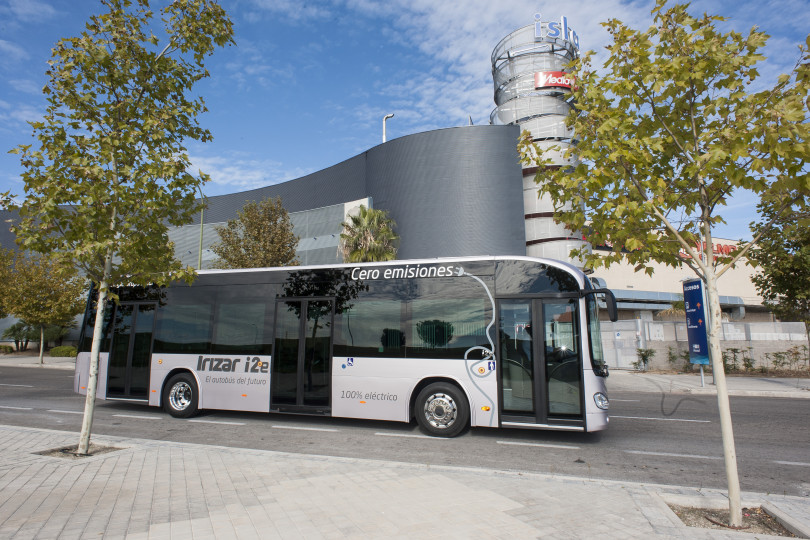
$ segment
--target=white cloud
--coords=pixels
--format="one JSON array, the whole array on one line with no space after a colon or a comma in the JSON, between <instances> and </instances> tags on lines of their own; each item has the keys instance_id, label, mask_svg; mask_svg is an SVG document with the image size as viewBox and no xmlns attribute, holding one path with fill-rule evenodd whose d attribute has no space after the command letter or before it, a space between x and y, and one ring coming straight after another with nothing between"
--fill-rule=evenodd
<instances>
[{"instance_id":1,"label":"white cloud","mask_svg":"<svg viewBox=\"0 0 810 540\"><path fill-rule=\"evenodd\" d=\"M300 22L315 18L323 19L332 15L330 9L321 2L316 5L308 4L299 0L251 0L257 11L252 11L247 13L247 17L250 22L256 22L261 19L263 13L268 13L285 18L292 22Z\"/></svg>"},{"instance_id":2,"label":"white cloud","mask_svg":"<svg viewBox=\"0 0 810 540\"><path fill-rule=\"evenodd\" d=\"M224 156L190 156L194 172L200 170L211 177L211 181L217 194L249 190L276 184L303 176L314 171L298 167L286 170L281 162L259 159L252 159L242 154L232 153Z\"/></svg>"},{"instance_id":3,"label":"white cloud","mask_svg":"<svg viewBox=\"0 0 810 540\"><path fill-rule=\"evenodd\" d=\"M420 130L440 119L445 125L461 125L471 116L476 123L488 123L490 111L494 108L490 57L494 47L505 36L516 29L533 23L536 6L523 0L440 2L432 0L396 0L382 4L364 0L347 0L346 6L367 16L384 18L386 35L420 51L433 63L420 73L403 74L401 79L389 85L379 85L379 93L390 98L393 104L401 109L401 119L414 119L410 129ZM620 13L628 23L636 23L649 17L649 7L624 6L616 0L610 0L596 4L583 0L566 3L564 11L543 11L544 19L557 19L563 15L567 16L571 27L578 31L583 47L598 49L603 47L608 38L607 32L599 26L598 22Z\"/></svg>"},{"instance_id":4,"label":"white cloud","mask_svg":"<svg viewBox=\"0 0 810 540\"><path fill-rule=\"evenodd\" d=\"M7 6L2 9L2 13L23 22L37 22L55 17L59 13L49 3L36 0L9 0Z\"/></svg>"},{"instance_id":5,"label":"white cloud","mask_svg":"<svg viewBox=\"0 0 810 540\"><path fill-rule=\"evenodd\" d=\"M16 79L7 81L10 86L19 92L34 95L42 95L42 85L32 80L28 79Z\"/></svg>"},{"instance_id":6,"label":"white cloud","mask_svg":"<svg viewBox=\"0 0 810 540\"><path fill-rule=\"evenodd\" d=\"M19 128L25 125L24 132L30 135L30 127L27 126L26 122L41 120L44 114L43 110L36 107L25 104L19 103L12 104L4 101L0 101L0 123L5 131L21 132Z\"/></svg>"},{"instance_id":7,"label":"white cloud","mask_svg":"<svg viewBox=\"0 0 810 540\"><path fill-rule=\"evenodd\" d=\"M23 48L11 42L0 39L0 65L4 65L6 66L18 63L26 60L31 56Z\"/></svg>"},{"instance_id":8,"label":"white cloud","mask_svg":"<svg viewBox=\"0 0 810 540\"><path fill-rule=\"evenodd\" d=\"M437 2L433 0L393 0L386 2L367 0L345 0L345 7L369 17L380 18L387 36L417 49L434 63L420 73L403 74L401 81L379 86L378 91L402 109L400 118L414 117L413 129L425 125L415 119L442 119L452 126L472 115L476 122L486 122L493 106L490 56L495 45L509 33L520 27L533 23L537 5L523 0L469 0L462 2ZM542 9L543 20L556 20L564 15L580 37L583 50L595 50L594 66L601 66L606 58L605 46L610 42L610 35L600 24L614 17L633 29L646 30L653 22L651 1L639 2L575 0ZM751 2L741 5L735 0L702 0L694 4L690 12L697 17L705 11L731 16L726 28L744 32L754 25L772 34L792 29L800 33L810 27L810 13L804 0L770 0L766 6ZM796 58L796 44L786 35L772 40L766 52L770 57L760 71L768 77L789 70Z\"/></svg>"}]
</instances>

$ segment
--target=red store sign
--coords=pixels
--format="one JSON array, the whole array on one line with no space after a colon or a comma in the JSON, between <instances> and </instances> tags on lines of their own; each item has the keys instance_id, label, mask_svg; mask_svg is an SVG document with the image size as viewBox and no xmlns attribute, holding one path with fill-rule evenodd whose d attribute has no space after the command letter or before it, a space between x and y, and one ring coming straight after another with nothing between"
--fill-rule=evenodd
<instances>
[{"instance_id":1,"label":"red store sign","mask_svg":"<svg viewBox=\"0 0 810 540\"><path fill-rule=\"evenodd\" d=\"M549 71L545 72L537 72L534 74L535 80L535 89L551 87L558 87L571 89L574 85L576 79L571 75L561 71Z\"/></svg>"}]
</instances>

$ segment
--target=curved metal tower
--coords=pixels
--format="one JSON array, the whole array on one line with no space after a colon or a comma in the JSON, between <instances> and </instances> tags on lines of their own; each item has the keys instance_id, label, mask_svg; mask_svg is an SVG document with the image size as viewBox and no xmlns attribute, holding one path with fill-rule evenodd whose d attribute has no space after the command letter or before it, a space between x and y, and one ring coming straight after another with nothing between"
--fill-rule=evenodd
<instances>
[{"instance_id":1,"label":"curved metal tower","mask_svg":"<svg viewBox=\"0 0 810 540\"><path fill-rule=\"evenodd\" d=\"M542 21L539 13L535 18L535 23L516 30L501 40L493 51L491 59L496 107L491 114L490 124L517 124L522 131L529 131L540 148L559 147L556 151L546 153L545 157L552 159L553 167L573 166L575 162L564 158L564 151L574 143L574 133L566 127L565 120L571 108L571 91L574 81L564 70L567 63L578 56L579 39L564 17L559 21ZM527 255L562 260L581 266L580 261L571 259L569 253L572 248L588 245L581 236L553 222L554 210L552 201L545 197L539 199L534 177L537 168L523 168L524 211Z\"/></svg>"}]
</instances>

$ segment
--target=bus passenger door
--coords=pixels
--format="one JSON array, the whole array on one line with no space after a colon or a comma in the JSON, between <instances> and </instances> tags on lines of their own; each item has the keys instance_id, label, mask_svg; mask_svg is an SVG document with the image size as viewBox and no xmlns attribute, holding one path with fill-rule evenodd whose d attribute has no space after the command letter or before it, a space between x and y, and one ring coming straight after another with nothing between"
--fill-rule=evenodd
<instances>
[{"instance_id":1,"label":"bus passenger door","mask_svg":"<svg viewBox=\"0 0 810 540\"><path fill-rule=\"evenodd\" d=\"M107 398L144 400L148 398L149 378L153 331L155 322L156 305L152 303L122 303L115 308L112 338L107 374Z\"/></svg>"},{"instance_id":2,"label":"bus passenger door","mask_svg":"<svg viewBox=\"0 0 810 540\"><path fill-rule=\"evenodd\" d=\"M334 303L332 299L308 299L286 299L278 301L276 307L275 339L271 375L271 410L280 411L309 412L316 414L329 414L331 387L332 330L333 325Z\"/></svg>"},{"instance_id":3,"label":"bus passenger door","mask_svg":"<svg viewBox=\"0 0 810 540\"><path fill-rule=\"evenodd\" d=\"M503 299L498 302L500 379L501 389L501 420L503 425L518 424L532 424L576 428L584 427L582 399L582 368L576 312L577 299Z\"/></svg>"}]
</instances>

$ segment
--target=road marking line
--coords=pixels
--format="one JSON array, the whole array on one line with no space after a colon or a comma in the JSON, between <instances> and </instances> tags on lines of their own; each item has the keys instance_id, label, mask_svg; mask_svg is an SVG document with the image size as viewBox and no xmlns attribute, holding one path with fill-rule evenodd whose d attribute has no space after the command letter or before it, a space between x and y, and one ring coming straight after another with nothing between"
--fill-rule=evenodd
<instances>
[{"instance_id":1,"label":"road marking line","mask_svg":"<svg viewBox=\"0 0 810 540\"><path fill-rule=\"evenodd\" d=\"M450 440L445 437L437 437L425 435L413 434L387 433L383 432L378 432L373 435L380 436L394 437L407 438L414 438L436 440Z\"/></svg>"},{"instance_id":2,"label":"road marking line","mask_svg":"<svg viewBox=\"0 0 810 540\"><path fill-rule=\"evenodd\" d=\"M684 454L673 453L657 452L643 451L633 450L625 450L624 452L632 454L645 455L659 456L670 457L679 457L695 459L720 460L724 458L715 456L707 456Z\"/></svg>"},{"instance_id":3,"label":"road marking line","mask_svg":"<svg viewBox=\"0 0 810 540\"><path fill-rule=\"evenodd\" d=\"M27 407L4 406L3 406L0 406L0 409L22 410L33 410L33 408Z\"/></svg>"},{"instance_id":4,"label":"road marking line","mask_svg":"<svg viewBox=\"0 0 810 540\"><path fill-rule=\"evenodd\" d=\"M140 419L157 420L163 418L158 416L135 415L118 414L114 414L113 417L128 418Z\"/></svg>"},{"instance_id":5,"label":"road marking line","mask_svg":"<svg viewBox=\"0 0 810 540\"><path fill-rule=\"evenodd\" d=\"M581 448L576 446L560 445L550 444L521 442L503 441L498 440L496 443L506 445L525 446L562 449L579 450Z\"/></svg>"},{"instance_id":6,"label":"road marking line","mask_svg":"<svg viewBox=\"0 0 810 540\"><path fill-rule=\"evenodd\" d=\"M673 421L687 422L700 423L709 423L712 421L706 420L685 419L671 418L643 417L625 416L611 415L610 414L610 418L636 419L647 420Z\"/></svg>"},{"instance_id":7,"label":"road marking line","mask_svg":"<svg viewBox=\"0 0 810 540\"><path fill-rule=\"evenodd\" d=\"M59 413L68 414L74 414L81 415L85 413L82 411L77 411L57 410L47 410L47 412Z\"/></svg>"},{"instance_id":8,"label":"road marking line","mask_svg":"<svg viewBox=\"0 0 810 540\"><path fill-rule=\"evenodd\" d=\"M35 386L30 385L16 384L12 384L0 383L0 386L13 387L17 387L32 388Z\"/></svg>"},{"instance_id":9,"label":"road marking line","mask_svg":"<svg viewBox=\"0 0 810 540\"><path fill-rule=\"evenodd\" d=\"M783 461L774 461L774 463L785 465L799 466L810 467L810 463L797 462Z\"/></svg>"},{"instance_id":10,"label":"road marking line","mask_svg":"<svg viewBox=\"0 0 810 540\"><path fill-rule=\"evenodd\" d=\"M302 427L294 426L272 425L271 428L282 429L298 430L309 431L334 432L338 432L338 429L326 428Z\"/></svg>"},{"instance_id":11,"label":"road marking line","mask_svg":"<svg viewBox=\"0 0 810 540\"><path fill-rule=\"evenodd\" d=\"M203 420L199 419L190 419L189 422L202 423L215 424L232 425L236 425L240 426L245 425L245 423L226 421Z\"/></svg>"}]
</instances>

